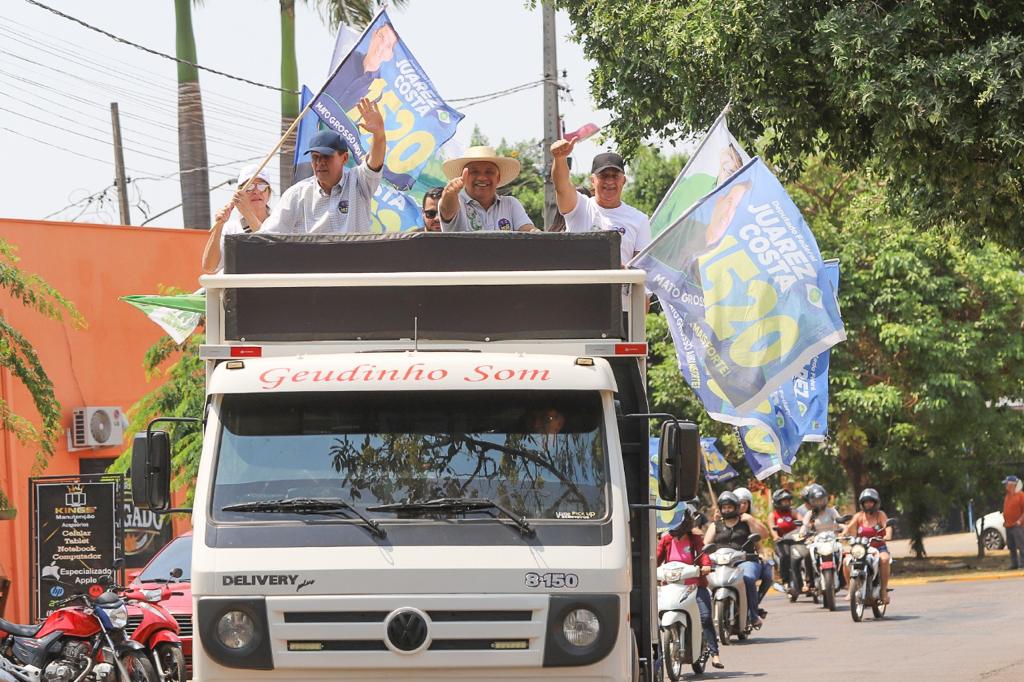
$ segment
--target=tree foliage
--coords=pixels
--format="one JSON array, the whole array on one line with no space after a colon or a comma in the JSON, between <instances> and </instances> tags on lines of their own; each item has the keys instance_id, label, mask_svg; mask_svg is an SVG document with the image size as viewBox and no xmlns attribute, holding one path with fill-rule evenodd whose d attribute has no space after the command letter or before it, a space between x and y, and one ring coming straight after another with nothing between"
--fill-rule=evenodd
<instances>
[{"instance_id":1,"label":"tree foliage","mask_svg":"<svg viewBox=\"0 0 1024 682\"><path fill-rule=\"evenodd\" d=\"M157 417L203 417L205 409L205 363L199 356L199 349L206 335L196 332L179 346L169 336L164 336L145 353L143 365L148 381L158 377L163 383L134 403L129 411L130 421L127 431L129 435L144 431L151 420ZM180 423L168 423L159 427L168 431L172 442L172 489L186 491L186 503L191 504L202 451L202 430L196 424ZM110 468L112 472L127 472L131 464L131 446L118 457Z\"/></svg>"},{"instance_id":2,"label":"tree foliage","mask_svg":"<svg viewBox=\"0 0 1024 682\"><path fill-rule=\"evenodd\" d=\"M650 217L686 163L687 157L678 154L666 156L661 154L656 148L645 145L639 148L632 158L627 169L628 181L623 193L623 201L639 210Z\"/></svg>"},{"instance_id":3,"label":"tree foliage","mask_svg":"<svg viewBox=\"0 0 1024 682\"><path fill-rule=\"evenodd\" d=\"M991 235L1009 244L1024 245L1019 219L1024 203L1024 4L1013 0L901 2L870 0L680 0L601 3L590 0L558 0L558 5L569 12L576 38L595 65L590 85L597 105L616 114L608 129L624 150L631 153L652 134L679 139L704 131L723 107L731 102L730 127L739 138L763 143L765 156L795 178L809 154L821 152L847 170L869 165L883 179L891 205L921 228L952 223L969 235Z\"/></svg>"},{"instance_id":4,"label":"tree foliage","mask_svg":"<svg viewBox=\"0 0 1024 682\"><path fill-rule=\"evenodd\" d=\"M61 432L61 408L56 398L53 387L30 341L10 323L0 310L0 367L5 368L28 390L41 421L38 426L30 419L13 411L9 403L0 396L0 430L10 431L21 444L34 444L38 447L36 459L32 468L32 475L41 474L54 450L54 443ZM0 287L16 302L54 321L61 322L66 318L77 328L85 327L85 320L71 303L43 279L18 267L19 259L13 246L0 239Z\"/></svg>"},{"instance_id":5,"label":"tree foliage","mask_svg":"<svg viewBox=\"0 0 1024 682\"><path fill-rule=\"evenodd\" d=\"M893 216L885 207L883 185L869 177L847 173L812 158L805 173L789 189L814 229L823 255L841 259L840 303L849 339L833 349L830 372L830 441L823 449L806 444L799 454L797 471L832 478L841 470L852 495L869 486L879 488L889 509L902 514L919 549L925 522L972 496L973 489L996 488L1002 471L995 463L1019 458L1024 437L1024 415L1006 405L1024 397L1024 276L1019 255L993 244L976 245L941 227L922 234L905 219ZM651 323L661 363L650 371L656 406L702 412L681 380L662 321ZM725 434L727 426L704 423L710 433ZM736 460L735 440L728 433L724 443Z\"/></svg>"}]
</instances>

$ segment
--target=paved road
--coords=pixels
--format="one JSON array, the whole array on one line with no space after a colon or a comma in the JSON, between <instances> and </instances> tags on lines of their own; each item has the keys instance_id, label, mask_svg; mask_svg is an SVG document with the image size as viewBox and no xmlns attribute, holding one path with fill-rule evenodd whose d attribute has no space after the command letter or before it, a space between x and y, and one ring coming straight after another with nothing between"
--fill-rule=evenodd
<instances>
[{"instance_id":1,"label":"paved road","mask_svg":"<svg viewBox=\"0 0 1024 682\"><path fill-rule=\"evenodd\" d=\"M770 611L765 627L746 642L722 648L723 672L709 668L703 679L810 680L851 679L865 671L872 671L869 681L896 680L907 682L922 680L1006 682L1024 680L1024 647L1021 643L1021 615L1024 611L1024 577L1004 580L930 584L896 588L886 619L873 621L869 608L862 623L853 623L848 608L831 613L804 599L794 605L773 591L763 604Z\"/></svg>"},{"instance_id":2,"label":"paved road","mask_svg":"<svg viewBox=\"0 0 1024 682\"><path fill-rule=\"evenodd\" d=\"M928 537L924 539L925 550L929 556L977 555L977 541L974 532L963 533ZM908 539L899 539L888 542L894 558L913 556L909 547L910 542ZM1002 554L1008 555L1007 550L1001 550Z\"/></svg>"}]
</instances>

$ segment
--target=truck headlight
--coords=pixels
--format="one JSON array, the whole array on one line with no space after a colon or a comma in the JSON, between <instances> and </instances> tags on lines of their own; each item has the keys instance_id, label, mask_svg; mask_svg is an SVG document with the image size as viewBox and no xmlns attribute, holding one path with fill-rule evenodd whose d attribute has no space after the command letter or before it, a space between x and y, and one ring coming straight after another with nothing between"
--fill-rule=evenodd
<instances>
[{"instance_id":1,"label":"truck headlight","mask_svg":"<svg viewBox=\"0 0 1024 682\"><path fill-rule=\"evenodd\" d=\"M597 615L591 610L584 608L580 608L569 612L565 617L562 625L564 634L567 641L574 646L583 648L591 645L596 641L600 633L600 625Z\"/></svg>"},{"instance_id":2,"label":"truck headlight","mask_svg":"<svg viewBox=\"0 0 1024 682\"><path fill-rule=\"evenodd\" d=\"M861 544L855 544L851 546L850 552L851 556L855 559L863 559L867 553L867 549L865 545Z\"/></svg>"},{"instance_id":3,"label":"truck headlight","mask_svg":"<svg viewBox=\"0 0 1024 682\"><path fill-rule=\"evenodd\" d=\"M126 606L122 605L111 609L103 609L109 619L112 626L117 629L122 629L128 624L128 614Z\"/></svg>"},{"instance_id":4,"label":"truck headlight","mask_svg":"<svg viewBox=\"0 0 1024 682\"><path fill-rule=\"evenodd\" d=\"M224 646L230 649L237 650L246 648L253 644L256 637L256 625L252 618L244 612L236 610L232 610L224 613L217 622L217 637Z\"/></svg>"}]
</instances>

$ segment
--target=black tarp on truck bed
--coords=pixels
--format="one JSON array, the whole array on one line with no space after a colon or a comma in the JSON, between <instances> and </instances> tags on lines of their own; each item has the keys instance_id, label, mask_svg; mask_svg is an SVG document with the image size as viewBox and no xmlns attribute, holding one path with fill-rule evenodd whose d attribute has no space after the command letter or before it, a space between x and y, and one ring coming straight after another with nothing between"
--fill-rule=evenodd
<instances>
[{"instance_id":1,"label":"black tarp on truck bed","mask_svg":"<svg viewBox=\"0 0 1024 682\"><path fill-rule=\"evenodd\" d=\"M387 287L325 287L227 290L225 297L225 336L227 340L266 341L382 340L412 338L415 317L420 340L479 340L615 338L623 337L621 290L620 285L559 285ZM389 235L227 235L225 242L225 274L416 272L563 270L603 270L620 268L619 235L613 231L582 234L456 233L412 233Z\"/></svg>"}]
</instances>

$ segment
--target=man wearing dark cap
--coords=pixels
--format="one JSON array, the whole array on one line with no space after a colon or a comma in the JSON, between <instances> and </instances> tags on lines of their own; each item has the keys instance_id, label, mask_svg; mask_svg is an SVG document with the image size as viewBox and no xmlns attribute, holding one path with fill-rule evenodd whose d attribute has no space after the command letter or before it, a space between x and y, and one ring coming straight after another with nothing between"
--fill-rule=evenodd
<instances>
[{"instance_id":1,"label":"man wearing dark cap","mask_svg":"<svg viewBox=\"0 0 1024 682\"><path fill-rule=\"evenodd\" d=\"M559 211L565 218L567 232L586 232L612 229L621 235L621 260L624 265L651 242L651 229L648 217L640 211L622 202L621 197L626 180L623 158L615 152L599 153L593 160L591 178L594 196L587 197L579 193L571 181L567 158L573 149L575 141L559 140L552 145L551 152L553 157L552 176L556 192L556 200Z\"/></svg>"},{"instance_id":2,"label":"man wearing dark cap","mask_svg":"<svg viewBox=\"0 0 1024 682\"><path fill-rule=\"evenodd\" d=\"M1016 475L1009 475L1003 481L1005 492L1003 512L1006 534L1007 546L1010 556L1010 570L1024 569L1024 494L1021 481Z\"/></svg>"},{"instance_id":3,"label":"man wearing dark cap","mask_svg":"<svg viewBox=\"0 0 1024 682\"><path fill-rule=\"evenodd\" d=\"M364 98L358 104L362 127L372 135L371 149L365 160L347 173L343 170L349 157L348 147L340 135L333 131L321 131L311 139L309 148L314 176L295 184L282 195L277 207L262 225L261 232L284 234L330 234L364 232L370 232L370 201L380 183L381 173L386 151L386 142L383 118L376 103Z\"/></svg>"}]
</instances>

